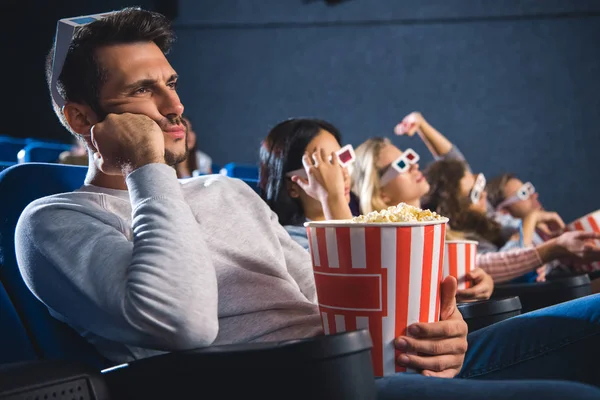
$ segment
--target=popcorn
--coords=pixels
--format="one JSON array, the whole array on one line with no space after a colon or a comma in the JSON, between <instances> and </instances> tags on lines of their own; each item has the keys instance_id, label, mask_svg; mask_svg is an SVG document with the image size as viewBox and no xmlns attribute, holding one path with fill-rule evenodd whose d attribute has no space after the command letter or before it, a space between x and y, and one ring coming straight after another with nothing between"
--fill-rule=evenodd
<instances>
[{"instance_id":1,"label":"popcorn","mask_svg":"<svg viewBox=\"0 0 600 400\"><path fill-rule=\"evenodd\" d=\"M412 206L405 203L401 203L396 206L393 206L378 212L374 211L367 214L352 218L353 223L379 223L418 222L443 220L445 218L437 213L429 210L423 210L417 207Z\"/></svg>"}]
</instances>

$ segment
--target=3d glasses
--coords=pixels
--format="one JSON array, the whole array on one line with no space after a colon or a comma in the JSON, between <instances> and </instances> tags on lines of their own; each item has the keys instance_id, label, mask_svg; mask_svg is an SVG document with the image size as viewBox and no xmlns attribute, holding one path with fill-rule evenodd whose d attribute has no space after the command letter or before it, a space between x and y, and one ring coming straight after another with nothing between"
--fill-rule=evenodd
<instances>
[{"instance_id":1,"label":"3d glasses","mask_svg":"<svg viewBox=\"0 0 600 400\"><path fill-rule=\"evenodd\" d=\"M509 206L519 201L525 200L529 199L532 195L536 193L534 185L530 182L526 182L519 188L515 194L507 198L503 201L497 206L497 210L499 210Z\"/></svg>"},{"instance_id":2,"label":"3d glasses","mask_svg":"<svg viewBox=\"0 0 600 400\"><path fill-rule=\"evenodd\" d=\"M477 175L474 185L470 192L470 198L472 203L475 204L479 203L480 200L482 195L485 190L486 184L486 180L485 175L481 173Z\"/></svg>"},{"instance_id":3,"label":"3d glasses","mask_svg":"<svg viewBox=\"0 0 600 400\"><path fill-rule=\"evenodd\" d=\"M98 14L62 19L58 20L55 41L53 59L51 85L51 94L53 99L61 109L64 105L65 101L59 92L57 86L57 82L65 62L68 51L72 41L75 29L86 25L90 23L101 19L115 12L110 12L106 13Z\"/></svg>"},{"instance_id":4,"label":"3d glasses","mask_svg":"<svg viewBox=\"0 0 600 400\"><path fill-rule=\"evenodd\" d=\"M414 150L409 148L404 151L400 157L393 161L391 165L386 168L382 174L380 180L380 185L383 186L390 182L392 180L398 175L404 173L408 171L412 165L416 164L420 159L419 155Z\"/></svg>"},{"instance_id":5,"label":"3d glasses","mask_svg":"<svg viewBox=\"0 0 600 400\"><path fill-rule=\"evenodd\" d=\"M342 167L346 168L355 161L356 158L354 150L352 145L346 145L339 150L335 153L337 156ZM294 176L298 176L307 179L306 169L302 168L287 173L286 176L290 177ZM330 156L329 160L331 163L332 159Z\"/></svg>"}]
</instances>

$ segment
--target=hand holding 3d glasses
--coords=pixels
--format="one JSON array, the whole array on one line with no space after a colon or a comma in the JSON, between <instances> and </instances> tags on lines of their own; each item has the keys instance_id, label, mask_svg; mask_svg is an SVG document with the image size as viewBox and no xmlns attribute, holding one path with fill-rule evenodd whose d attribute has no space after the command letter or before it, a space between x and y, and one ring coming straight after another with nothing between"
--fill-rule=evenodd
<instances>
[{"instance_id":1,"label":"hand holding 3d glasses","mask_svg":"<svg viewBox=\"0 0 600 400\"><path fill-rule=\"evenodd\" d=\"M287 174L307 195L319 201L323 208L324 214L326 219L348 219L352 217L348 204L349 186L349 179L346 179L347 175L346 167L354 161L355 155L351 145L347 145L338 151L329 155L323 150L318 150L312 154L305 153L302 159L304 169L292 171Z\"/></svg>"},{"instance_id":2,"label":"hand holding 3d glasses","mask_svg":"<svg viewBox=\"0 0 600 400\"><path fill-rule=\"evenodd\" d=\"M394 129L395 134L400 136L403 135L413 136L419 129L423 120L421 113L417 112L412 112L405 117Z\"/></svg>"}]
</instances>

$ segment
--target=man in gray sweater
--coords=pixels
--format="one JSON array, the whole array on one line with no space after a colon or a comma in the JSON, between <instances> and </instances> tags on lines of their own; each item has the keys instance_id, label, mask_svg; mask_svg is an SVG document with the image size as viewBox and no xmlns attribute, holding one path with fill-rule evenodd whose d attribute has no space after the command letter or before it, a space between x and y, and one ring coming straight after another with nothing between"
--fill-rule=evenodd
<instances>
[{"instance_id":1,"label":"man in gray sweater","mask_svg":"<svg viewBox=\"0 0 600 400\"><path fill-rule=\"evenodd\" d=\"M291 239L267 205L243 182L221 176L207 176L179 182L172 166L186 159L186 131L181 119L183 108L176 91L178 76L165 57L174 37L166 19L162 15L134 9L125 9L76 30L61 71L53 70L53 51L48 58L48 82L60 97L53 96L55 112L66 128L86 142L89 155L89 169L84 186L77 191L39 199L28 206L20 218L16 233L17 260L27 285L56 318L69 324L110 360L124 362L166 352L198 348L214 344L281 340L310 337L322 333L312 269L308 253ZM455 377L461 369L467 348L467 328L455 304L456 281L451 277L442 283L441 322L412 326L413 336L398 338L399 363L435 377ZM402 393L413 377L405 374L403 379L386 378L380 381L380 395ZM466 381L432 380L426 384L462 384ZM575 384L556 385L552 391L572 390ZM578 386L579 393L596 393L589 388ZM55 89L52 75L60 72ZM522 385L525 391L538 386Z\"/></svg>"}]
</instances>

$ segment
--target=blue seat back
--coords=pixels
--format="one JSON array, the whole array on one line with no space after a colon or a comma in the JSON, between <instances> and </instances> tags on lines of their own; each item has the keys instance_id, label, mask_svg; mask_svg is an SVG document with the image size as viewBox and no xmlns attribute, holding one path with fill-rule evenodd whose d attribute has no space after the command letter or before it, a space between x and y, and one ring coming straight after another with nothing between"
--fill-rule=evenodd
<instances>
[{"instance_id":1,"label":"blue seat back","mask_svg":"<svg viewBox=\"0 0 600 400\"><path fill-rule=\"evenodd\" d=\"M8 161L0 161L0 171L1 171L7 168L16 164L16 162Z\"/></svg>"},{"instance_id":2,"label":"blue seat back","mask_svg":"<svg viewBox=\"0 0 600 400\"><path fill-rule=\"evenodd\" d=\"M231 163L227 163L220 171L221 174L236 178L245 179L258 180L259 176L259 170L258 166L245 164Z\"/></svg>"},{"instance_id":3,"label":"blue seat back","mask_svg":"<svg viewBox=\"0 0 600 400\"><path fill-rule=\"evenodd\" d=\"M16 362L37 360L38 358L32 344L19 316L14 308L13 304L0 281L0 365Z\"/></svg>"},{"instance_id":4,"label":"blue seat back","mask_svg":"<svg viewBox=\"0 0 600 400\"><path fill-rule=\"evenodd\" d=\"M26 145L22 151L22 156L19 157L19 162L31 162L54 163L58 161L59 155L63 152L71 149L72 145L52 143L33 142Z\"/></svg>"},{"instance_id":5,"label":"blue seat back","mask_svg":"<svg viewBox=\"0 0 600 400\"><path fill-rule=\"evenodd\" d=\"M49 195L73 191L82 185L87 171L87 167L56 164L26 163L16 165L0 172L0 193L9 194L0 196L0 278L22 322L41 358L46 359L58 359L77 360L100 368L107 365L106 360L101 357L91 345L65 324L53 318L45 306L29 291L22 278L16 262L14 238L15 228L19 217L25 207L34 200Z\"/></svg>"},{"instance_id":6,"label":"blue seat back","mask_svg":"<svg viewBox=\"0 0 600 400\"><path fill-rule=\"evenodd\" d=\"M13 162L17 162L17 155L20 150L24 148L26 144L24 140L20 139L16 139L5 137L0 137L0 161Z\"/></svg>"}]
</instances>

